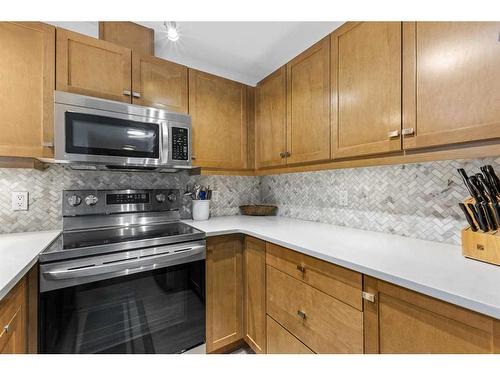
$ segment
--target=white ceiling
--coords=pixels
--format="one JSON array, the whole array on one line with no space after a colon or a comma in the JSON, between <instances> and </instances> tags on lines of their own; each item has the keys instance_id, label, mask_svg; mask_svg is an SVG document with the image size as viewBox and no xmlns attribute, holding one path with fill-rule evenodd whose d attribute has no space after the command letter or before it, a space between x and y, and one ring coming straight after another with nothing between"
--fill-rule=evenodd
<instances>
[{"instance_id":1,"label":"white ceiling","mask_svg":"<svg viewBox=\"0 0 500 375\"><path fill-rule=\"evenodd\" d=\"M155 29L155 55L196 69L204 71L254 86L258 82L301 52L340 26L344 22L177 22L180 39L176 42L172 42L167 39L163 21L157 22L137 22L143 25ZM95 37L99 36L97 22L49 22L56 25Z\"/></svg>"}]
</instances>

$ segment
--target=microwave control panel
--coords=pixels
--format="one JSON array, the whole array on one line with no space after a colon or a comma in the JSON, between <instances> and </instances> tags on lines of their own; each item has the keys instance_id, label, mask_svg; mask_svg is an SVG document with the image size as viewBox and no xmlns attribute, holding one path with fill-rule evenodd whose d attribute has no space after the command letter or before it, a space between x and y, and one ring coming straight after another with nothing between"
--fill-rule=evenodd
<instances>
[{"instance_id":1,"label":"microwave control panel","mask_svg":"<svg viewBox=\"0 0 500 375\"><path fill-rule=\"evenodd\" d=\"M189 131L187 128L179 127L171 127L172 141L172 160L188 160L189 142Z\"/></svg>"}]
</instances>

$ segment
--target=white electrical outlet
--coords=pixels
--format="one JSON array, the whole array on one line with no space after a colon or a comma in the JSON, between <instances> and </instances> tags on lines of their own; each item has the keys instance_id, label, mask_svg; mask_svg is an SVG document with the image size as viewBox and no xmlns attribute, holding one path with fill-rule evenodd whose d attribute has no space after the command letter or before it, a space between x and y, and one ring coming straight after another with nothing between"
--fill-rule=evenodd
<instances>
[{"instance_id":1,"label":"white electrical outlet","mask_svg":"<svg viewBox=\"0 0 500 375\"><path fill-rule=\"evenodd\" d=\"M28 192L12 192L12 197L11 201L12 205L12 210L15 211L27 211L28 209Z\"/></svg>"},{"instance_id":2,"label":"white electrical outlet","mask_svg":"<svg viewBox=\"0 0 500 375\"><path fill-rule=\"evenodd\" d=\"M347 206L348 204L348 193L346 190L343 190L339 191L339 204L342 206Z\"/></svg>"},{"instance_id":3,"label":"white electrical outlet","mask_svg":"<svg viewBox=\"0 0 500 375\"><path fill-rule=\"evenodd\" d=\"M212 193L211 199L213 202L217 202L219 199L219 192L217 190L213 190Z\"/></svg>"}]
</instances>

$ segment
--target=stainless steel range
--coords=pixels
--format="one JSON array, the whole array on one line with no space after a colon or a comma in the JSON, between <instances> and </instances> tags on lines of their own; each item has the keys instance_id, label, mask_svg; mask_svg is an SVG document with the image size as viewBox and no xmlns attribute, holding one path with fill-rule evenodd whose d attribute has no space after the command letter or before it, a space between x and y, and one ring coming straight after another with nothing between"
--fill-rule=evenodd
<instances>
[{"instance_id":1,"label":"stainless steel range","mask_svg":"<svg viewBox=\"0 0 500 375\"><path fill-rule=\"evenodd\" d=\"M180 191L175 189L152 190L91 190L63 192L63 232L40 256L40 338L40 352L45 353L180 353L205 342L205 233L180 222Z\"/></svg>"}]
</instances>

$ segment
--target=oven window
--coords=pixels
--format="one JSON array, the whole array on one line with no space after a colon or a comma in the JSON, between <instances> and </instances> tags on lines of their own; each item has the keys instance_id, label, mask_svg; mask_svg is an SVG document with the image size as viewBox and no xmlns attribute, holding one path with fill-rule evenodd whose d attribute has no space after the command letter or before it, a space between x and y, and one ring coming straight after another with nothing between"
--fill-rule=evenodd
<instances>
[{"instance_id":1,"label":"oven window","mask_svg":"<svg viewBox=\"0 0 500 375\"><path fill-rule=\"evenodd\" d=\"M205 261L197 261L162 269L145 272L42 293L40 297L40 348L42 353L178 353L199 345L205 342L205 292L204 287L205 273Z\"/></svg>"},{"instance_id":2,"label":"oven window","mask_svg":"<svg viewBox=\"0 0 500 375\"><path fill-rule=\"evenodd\" d=\"M159 158L159 125L154 123L147 123L101 116L82 113L66 112L65 117L66 149L67 153L101 155L129 157Z\"/></svg>"}]
</instances>

